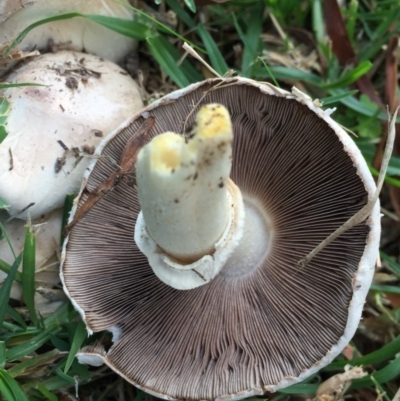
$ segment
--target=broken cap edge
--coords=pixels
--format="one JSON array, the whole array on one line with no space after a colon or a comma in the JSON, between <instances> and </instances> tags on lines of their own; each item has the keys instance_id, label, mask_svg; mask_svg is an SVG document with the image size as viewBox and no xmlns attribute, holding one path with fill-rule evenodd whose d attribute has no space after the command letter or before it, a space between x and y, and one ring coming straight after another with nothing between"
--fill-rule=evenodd
<instances>
[{"instance_id":1,"label":"broken cap edge","mask_svg":"<svg viewBox=\"0 0 400 401\"><path fill-rule=\"evenodd\" d=\"M352 281L353 293L349 306L347 322L343 334L338 341L326 354L321 360L295 377L289 376L274 385L266 385L262 388L243 390L236 394L227 394L217 397L214 401L231 400L238 400L278 390L300 382L329 364L344 348L354 335L361 317L363 307L373 276L375 263L378 257L380 237L380 204L378 199L367 221L361 224L367 224L370 230L367 236L365 248ZM219 82L227 85L232 84L253 86L259 89L263 94L293 99L306 106L326 122L334 131L342 145L344 150L352 161L363 184L370 200L376 189L375 183L360 150L343 128L330 117L331 109L325 111L315 104L310 97L296 89L291 93L276 87L268 83L257 82L246 78L230 78L224 79L216 78L197 83L169 94L148 106L132 116L106 137L102 141L96 149L95 155L99 155L107 144L120 132L140 117L147 118L155 108L174 101L208 83ZM105 364L134 386L150 394L166 400L180 400L157 392L134 382L112 365L105 354L102 358ZM64 242L61 260L60 276L66 293L76 309L81 315L87 326L88 333L93 334L85 319L85 313L73 299L65 286L62 269L66 254L67 237ZM81 190L74 202L69 221L71 222L76 211L82 192L97 161L95 158L85 172ZM210 90L218 90L214 87ZM111 332L114 326L109 328Z\"/></svg>"}]
</instances>

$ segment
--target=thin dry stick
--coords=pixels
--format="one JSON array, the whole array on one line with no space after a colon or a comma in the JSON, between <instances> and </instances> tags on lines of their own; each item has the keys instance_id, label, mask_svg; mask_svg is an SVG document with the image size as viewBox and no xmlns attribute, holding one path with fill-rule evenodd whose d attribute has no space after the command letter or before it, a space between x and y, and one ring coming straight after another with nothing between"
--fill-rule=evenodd
<instances>
[{"instance_id":1,"label":"thin dry stick","mask_svg":"<svg viewBox=\"0 0 400 401\"><path fill-rule=\"evenodd\" d=\"M304 267L322 250L341 235L356 225L366 220L370 214L379 196L384 180L393 148L396 133L395 126L397 114L400 107L399 106L391 116L388 111L388 122L389 120L388 136L379 175L376 189L372 197L365 206L354 215L335 231L324 240L305 257L297 263L303 267Z\"/></svg>"},{"instance_id":2,"label":"thin dry stick","mask_svg":"<svg viewBox=\"0 0 400 401\"><path fill-rule=\"evenodd\" d=\"M217 77L222 78L220 74L216 71L199 55L189 44L185 42L182 47L186 52L198 60L213 74Z\"/></svg>"},{"instance_id":3,"label":"thin dry stick","mask_svg":"<svg viewBox=\"0 0 400 401\"><path fill-rule=\"evenodd\" d=\"M223 85L224 87L226 86L224 81L222 77L220 82L213 87L208 90L204 92L196 104L193 105L192 109L188 114L185 119L182 131L181 132L185 135L186 130L186 126L188 121L191 116L196 110L197 108L206 96L212 91Z\"/></svg>"},{"instance_id":4,"label":"thin dry stick","mask_svg":"<svg viewBox=\"0 0 400 401\"><path fill-rule=\"evenodd\" d=\"M393 398L392 401L400 401L400 386Z\"/></svg>"}]
</instances>

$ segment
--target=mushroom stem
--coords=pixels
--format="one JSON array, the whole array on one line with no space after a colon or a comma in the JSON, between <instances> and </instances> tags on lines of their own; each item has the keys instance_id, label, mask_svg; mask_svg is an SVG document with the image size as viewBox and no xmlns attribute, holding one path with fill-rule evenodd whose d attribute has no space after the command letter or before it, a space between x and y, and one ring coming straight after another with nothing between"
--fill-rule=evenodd
<instances>
[{"instance_id":1,"label":"mushroom stem","mask_svg":"<svg viewBox=\"0 0 400 401\"><path fill-rule=\"evenodd\" d=\"M209 104L201 108L197 116L194 134L187 142L181 135L170 132L165 133L156 137L139 152L136 167L137 187L142 216L139 220L145 227L136 227L135 239L140 249L150 258L141 245L144 236L155 242L175 269L195 269L202 264L197 263L201 258L214 255L219 241L225 242L231 235L232 228L241 232L243 223L238 224L237 220L243 220L244 209L240 191L229 178L232 162L232 145L233 136L231 120L228 111L223 105ZM222 267L218 265L205 272L197 271L198 275L210 277L200 283L204 284L216 275Z\"/></svg>"}]
</instances>

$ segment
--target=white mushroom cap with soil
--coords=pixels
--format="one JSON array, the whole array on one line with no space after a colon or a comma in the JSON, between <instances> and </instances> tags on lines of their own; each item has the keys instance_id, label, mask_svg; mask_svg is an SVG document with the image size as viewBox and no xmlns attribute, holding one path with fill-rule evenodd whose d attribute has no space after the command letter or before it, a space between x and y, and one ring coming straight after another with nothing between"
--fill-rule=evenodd
<instances>
[{"instance_id":1,"label":"white mushroom cap with soil","mask_svg":"<svg viewBox=\"0 0 400 401\"><path fill-rule=\"evenodd\" d=\"M92 55L77 52L61 51L56 53L45 54L25 64L8 76L7 82L17 83L26 82L41 84L46 86L24 86L0 91L0 95L10 103L11 107L6 123L7 136L0 145L0 196L10 205L9 214L25 220L29 212L33 220L63 205L66 194L79 192L83 173L87 167L94 149L104 137L131 115L141 109L143 105L137 84L125 71L113 63Z\"/></svg>"},{"instance_id":2,"label":"white mushroom cap with soil","mask_svg":"<svg viewBox=\"0 0 400 401\"><path fill-rule=\"evenodd\" d=\"M52 286L59 281L58 265L60 250L62 207L67 194L77 194L81 185L83 173L90 163L94 149L114 128L144 106L136 83L125 71L110 61L103 60L96 56L75 52L61 51L54 54L45 54L22 65L7 78L7 82L16 83L31 82L45 86L23 86L0 91L0 103L3 96L11 105L6 122L7 137L0 144L0 195L10 206L8 213L17 219L6 222L5 212L0 215L16 254L23 250L25 231L25 219L30 216L37 232L36 255L36 284L43 287ZM3 238L0 242L0 259L12 265L14 258L8 242ZM15 299L21 299L21 288L14 282L11 296ZM0 270L0 286L7 275Z\"/></svg>"},{"instance_id":3,"label":"white mushroom cap with soil","mask_svg":"<svg viewBox=\"0 0 400 401\"><path fill-rule=\"evenodd\" d=\"M303 267L297 262L366 204L374 193L375 185L359 150L343 129L305 95L296 90L292 93L242 78L206 80L169 95L137 114L111 134L98 148L100 158L87 174L74 212L78 212L93 195L93 191L116 170L110 159L120 160L125 147L150 115L155 121L149 133L150 143L139 152L136 173L118 183L72 226L64 248L61 275L66 292L85 320L89 333L109 329L113 334L114 345L107 351L99 345L82 349L79 360L94 364L105 363L130 382L154 395L167 399L194 400L239 399L274 391L303 380L330 362L349 342L358 325L378 253L380 229L379 204L375 206L369 218L338 237ZM237 227L235 245L221 267L216 264L208 277L201 274L190 275L201 258L217 260L218 244L230 224ZM204 166L204 147L210 145L216 153L220 138L229 143L232 132L232 165L229 178L229 151ZM240 198L244 203L243 235L231 209L241 209ZM205 128L212 119L218 129L212 134ZM230 185L237 187L242 197L231 194ZM198 278L209 283L197 287ZM209 199L217 207L210 211Z\"/></svg>"}]
</instances>

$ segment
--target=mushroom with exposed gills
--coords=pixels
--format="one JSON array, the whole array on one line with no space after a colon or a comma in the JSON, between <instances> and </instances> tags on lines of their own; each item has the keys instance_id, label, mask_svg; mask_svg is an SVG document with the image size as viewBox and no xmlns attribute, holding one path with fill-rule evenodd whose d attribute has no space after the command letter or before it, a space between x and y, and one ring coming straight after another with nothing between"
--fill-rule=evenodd
<instances>
[{"instance_id":1,"label":"mushroom with exposed gills","mask_svg":"<svg viewBox=\"0 0 400 401\"><path fill-rule=\"evenodd\" d=\"M231 169L233 132L229 113L224 106L216 104L202 106L197 115L197 122L193 135L187 140L181 135L171 132L167 132L156 137L139 152L136 168L138 195L142 209L135 228L135 240L140 250L147 256L155 274L168 285L178 289L191 289L207 283L216 276L238 244L243 234L244 208L240 190L229 177Z\"/></svg>"},{"instance_id":2,"label":"mushroom with exposed gills","mask_svg":"<svg viewBox=\"0 0 400 401\"><path fill-rule=\"evenodd\" d=\"M330 116L332 110L323 110L309 97L295 88L290 93L274 86L242 78L209 79L172 93L146 107L117 128L96 150L102 158L90 165L70 219L90 200L90 193L109 178L127 146L150 117L154 123L148 133L149 142L139 153L135 171L128 180L121 180L74 225L64 243L61 272L64 289L85 322L89 333L107 330L113 334L113 345L107 350L99 343L84 348L77 355L81 362L97 365L104 363L140 389L167 400L236 400L278 390L305 379L331 362L350 341L356 330L371 281L379 249L380 211L376 202L368 219L344 232L302 267L298 262L374 198L376 186L366 163L352 139ZM223 142L233 144L220 153L218 147ZM233 240L223 248L224 238L232 234Z\"/></svg>"}]
</instances>

